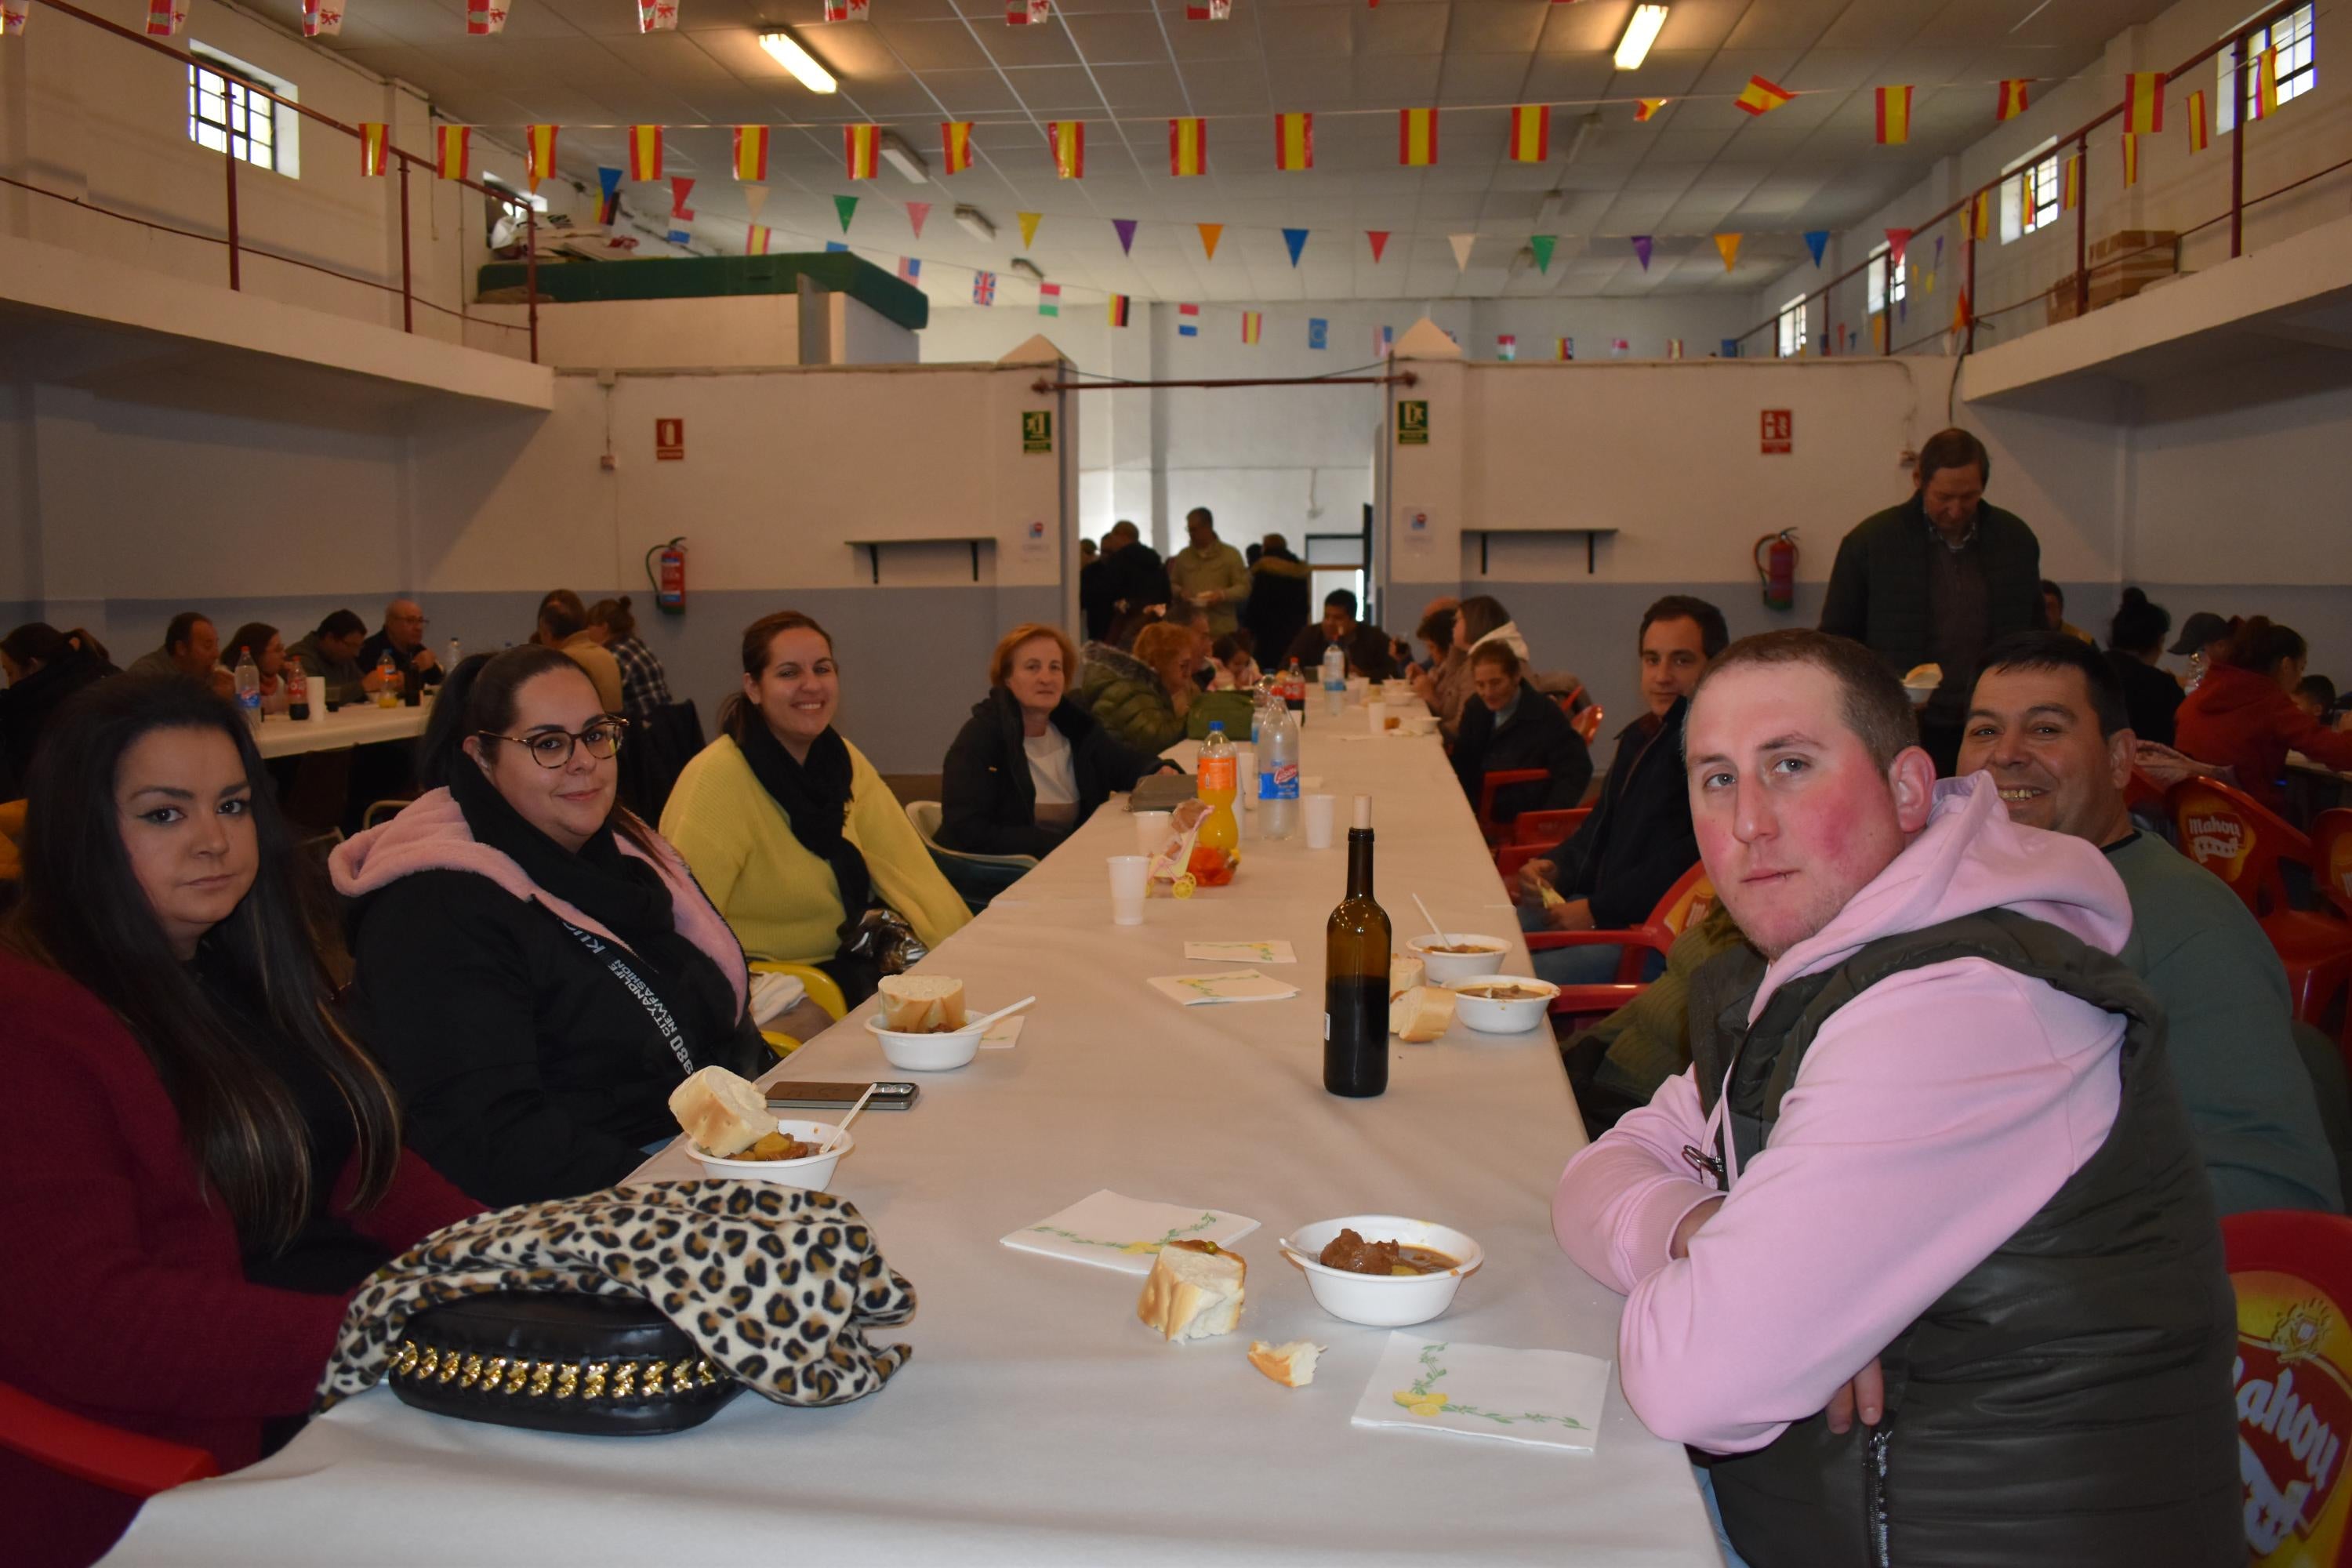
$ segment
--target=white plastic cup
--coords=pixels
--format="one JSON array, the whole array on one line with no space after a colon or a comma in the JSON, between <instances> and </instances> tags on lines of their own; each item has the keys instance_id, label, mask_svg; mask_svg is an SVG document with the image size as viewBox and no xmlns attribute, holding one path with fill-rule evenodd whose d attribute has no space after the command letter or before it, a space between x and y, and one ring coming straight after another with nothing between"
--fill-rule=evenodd
<instances>
[{"instance_id":1,"label":"white plastic cup","mask_svg":"<svg viewBox=\"0 0 2352 1568\"><path fill-rule=\"evenodd\" d=\"M1245 813L1255 810L1258 790L1255 750L1251 744L1236 747L1236 780L1241 811Z\"/></svg>"},{"instance_id":2,"label":"white plastic cup","mask_svg":"<svg viewBox=\"0 0 2352 1568\"><path fill-rule=\"evenodd\" d=\"M1348 700L1351 703L1360 703L1366 700L1370 683L1368 678L1360 676L1350 676L1347 682Z\"/></svg>"},{"instance_id":3,"label":"white plastic cup","mask_svg":"<svg viewBox=\"0 0 2352 1568\"><path fill-rule=\"evenodd\" d=\"M1142 856L1112 856L1108 860L1114 924L1121 925L1140 925L1143 921L1150 859Z\"/></svg>"},{"instance_id":4,"label":"white plastic cup","mask_svg":"<svg viewBox=\"0 0 2352 1568\"><path fill-rule=\"evenodd\" d=\"M1365 708L1369 731L1374 735L1385 734L1389 712L1388 704L1380 697L1376 695L1367 700Z\"/></svg>"},{"instance_id":5,"label":"white plastic cup","mask_svg":"<svg viewBox=\"0 0 2352 1568\"><path fill-rule=\"evenodd\" d=\"M1330 794L1310 794L1300 796L1304 814L1307 847L1310 849L1328 849L1332 846L1336 796Z\"/></svg>"},{"instance_id":6,"label":"white plastic cup","mask_svg":"<svg viewBox=\"0 0 2352 1568\"><path fill-rule=\"evenodd\" d=\"M1139 854L1148 858L1157 853L1163 846L1171 830L1172 813L1168 811L1148 811L1133 813Z\"/></svg>"}]
</instances>

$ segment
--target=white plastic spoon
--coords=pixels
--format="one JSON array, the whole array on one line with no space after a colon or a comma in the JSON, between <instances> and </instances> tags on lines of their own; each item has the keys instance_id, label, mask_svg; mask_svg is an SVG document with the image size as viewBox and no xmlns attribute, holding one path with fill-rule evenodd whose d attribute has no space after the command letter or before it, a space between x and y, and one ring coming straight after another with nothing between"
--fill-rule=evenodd
<instances>
[{"instance_id":1,"label":"white plastic spoon","mask_svg":"<svg viewBox=\"0 0 2352 1568\"><path fill-rule=\"evenodd\" d=\"M1038 998L1033 994L976 1020L968 1022L965 1030L979 1030L984 1034L985 1030L994 1023L1034 1004Z\"/></svg>"},{"instance_id":2,"label":"white plastic spoon","mask_svg":"<svg viewBox=\"0 0 2352 1568\"><path fill-rule=\"evenodd\" d=\"M1446 940L1447 934L1438 924L1419 894L1415 892L1412 897L1417 908L1431 926L1432 933L1442 945Z\"/></svg>"},{"instance_id":3,"label":"white plastic spoon","mask_svg":"<svg viewBox=\"0 0 2352 1568\"><path fill-rule=\"evenodd\" d=\"M818 1158L830 1153L878 1088L878 1083L869 1082L867 1089L861 1095L841 1123L835 1128L833 1134L818 1152Z\"/></svg>"}]
</instances>

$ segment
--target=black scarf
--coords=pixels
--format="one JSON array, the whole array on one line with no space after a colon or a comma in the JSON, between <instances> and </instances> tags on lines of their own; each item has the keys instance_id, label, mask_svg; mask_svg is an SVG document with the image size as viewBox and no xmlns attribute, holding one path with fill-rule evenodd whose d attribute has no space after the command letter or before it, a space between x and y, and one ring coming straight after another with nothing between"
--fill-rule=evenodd
<instances>
[{"instance_id":1,"label":"black scarf","mask_svg":"<svg viewBox=\"0 0 2352 1568\"><path fill-rule=\"evenodd\" d=\"M845 920L838 934L845 943L872 901L871 876L861 851L844 834L853 800L854 768L847 744L830 725L810 746L805 763L796 761L756 712L749 714L737 742L758 782L782 810L795 839L807 850L827 861L835 877Z\"/></svg>"}]
</instances>

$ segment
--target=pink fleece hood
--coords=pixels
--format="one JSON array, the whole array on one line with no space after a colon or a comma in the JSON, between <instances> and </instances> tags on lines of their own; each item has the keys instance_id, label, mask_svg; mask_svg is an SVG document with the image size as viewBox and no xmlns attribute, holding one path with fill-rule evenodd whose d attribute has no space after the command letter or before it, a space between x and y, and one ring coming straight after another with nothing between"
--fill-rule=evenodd
<instances>
[{"instance_id":1,"label":"pink fleece hood","mask_svg":"<svg viewBox=\"0 0 2352 1568\"><path fill-rule=\"evenodd\" d=\"M536 885L514 858L474 838L460 806L445 786L420 796L391 820L346 840L331 853L328 863L334 889L346 898L360 899L409 875L430 870L457 870L485 877L522 901L536 901L563 920L627 950L628 944L585 912ZM740 1015L748 993L748 972L741 947L676 852L656 835L658 855L648 856L625 836L615 836L621 851L653 864L670 891L675 929L708 955L729 980Z\"/></svg>"}]
</instances>

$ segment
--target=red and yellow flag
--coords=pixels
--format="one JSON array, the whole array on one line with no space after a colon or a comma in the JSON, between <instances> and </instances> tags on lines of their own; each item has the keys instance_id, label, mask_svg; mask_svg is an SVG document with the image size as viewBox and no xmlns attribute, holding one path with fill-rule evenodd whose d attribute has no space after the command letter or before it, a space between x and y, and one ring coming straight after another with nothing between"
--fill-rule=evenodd
<instances>
[{"instance_id":1,"label":"red and yellow flag","mask_svg":"<svg viewBox=\"0 0 2352 1568\"><path fill-rule=\"evenodd\" d=\"M1291 172L1311 169L1314 165L1312 128L1313 115L1308 112L1278 113L1276 117L1276 148L1277 171Z\"/></svg>"},{"instance_id":2,"label":"red and yellow flag","mask_svg":"<svg viewBox=\"0 0 2352 1568\"><path fill-rule=\"evenodd\" d=\"M2259 54L2256 60L2256 91L2253 116L2256 120L2266 119L2279 109L2278 54L2275 47L2267 47Z\"/></svg>"},{"instance_id":3,"label":"red and yellow flag","mask_svg":"<svg viewBox=\"0 0 2352 1568\"><path fill-rule=\"evenodd\" d=\"M2006 79L2000 82L1997 107L1997 121L2005 121L2023 112L2028 106L2030 79Z\"/></svg>"},{"instance_id":4,"label":"red and yellow flag","mask_svg":"<svg viewBox=\"0 0 2352 1568\"><path fill-rule=\"evenodd\" d=\"M847 177L854 180L870 180L877 177L878 158L880 128L873 124L850 124L844 127L845 163Z\"/></svg>"},{"instance_id":5,"label":"red and yellow flag","mask_svg":"<svg viewBox=\"0 0 2352 1568\"><path fill-rule=\"evenodd\" d=\"M444 180L465 180L469 173L470 127L446 125L437 126L437 176Z\"/></svg>"},{"instance_id":6,"label":"red and yellow flag","mask_svg":"<svg viewBox=\"0 0 2352 1568\"><path fill-rule=\"evenodd\" d=\"M1543 163L1549 159L1549 105L1515 105L1511 110L1509 153L1511 161L1521 163Z\"/></svg>"},{"instance_id":7,"label":"red and yellow flag","mask_svg":"<svg viewBox=\"0 0 2352 1568\"><path fill-rule=\"evenodd\" d=\"M657 124L632 124L627 131L627 175L632 182L657 182L663 175L663 129Z\"/></svg>"},{"instance_id":8,"label":"red and yellow flag","mask_svg":"<svg viewBox=\"0 0 2352 1568\"><path fill-rule=\"evenodd\" d=\"M1181 177L1200 176L1206 174L1205 120L1201 118L1171 118L1169 122L1170 163L1171 175Z\"/></svg>"},{"instance_id":9,"label":"red and yellow flag","mask_svg":"<svg viewBox=\"0 0 2352 1568\"><path fill-rule=\"evenodd\" d=\"M1078 121L1054 121L1047 127L1057 178L1067 180L1083 178L1085 170L1085 124Z\"/></svg>"},{"instance_id":10,"label":"red and yellow flag","mask_svg":"<svg viewBox=\"0 0 2352 1568\"><path fill-rule=\"evenodd\" d=\"M2123 185L2127 188L2136 185L2139 177L2138 133L2126 132L2122 137L2123 170Z\"/></svg>"},{"instance_id":11,"label":"red and yellow flag","mask_svg":"<svg viewBox=\"0 0 2352 1568\"><path fill-rule=\"evenodd\" d=\"M526 129L527 160L527 178L529 188L535 192L542 180L555 175L558 125L540 123L528 125Z\"/></svg>"},{"instance_id":12,"label":"red and yellow flag","mask_svg":"<svg viewBox=\"0 0 2352 1568\"><path fill-rule=\"evenodd\" d=\"M2210 122L2206 109L2205 94L2201 89L2189 93L2186 107L2189 123L2189 136L2192 154L2208 150L2210 140Z\"/></svg>"},{"instance_id":13,"label":"red and yellow flag","mask_svg":"<svg viewBox=\"0 0 2352 1568\"><path fill-rule=\"evenodd\" d=\"M387 123L362 121L360 127L361 171L363 176L383 176L387 172L389 147Z\"/></svg>"},{"instance_id":14,"label":"red and yellow flag","mask_svg":"<svg viewBox=\"0 0 2352 1568\"><path fill-rule=\"evenodd\" d=\"M1405 166L1431 166L1437 161L1437 110L1433 108L1406 109L1400 111L1400 164Z\"/></svg>"},{"instance_id":15,"label":"red and yellow flag","mask_svg":"<svg viewBox=\"0 0 2352 1568\"><path fill-rule=\"evenodd\" d=\"M2082 193L2083 156L2078 153L2068 157L2063 164L2062 184L2062 210L2072 211L2080 205Z\"/></svg>"},{"instance_id":16,"label":"red and yellow flag","mask_svg":"<svg viewBox=\"0 0 2352 1568\"><path fill-rule=\"evenodd\" d=\"M1664 99L1651 99L1645 98L1637 100L1634 119L1636 122L1645 122L1653 119L1659 110L1671 100Z\"/></svg>"},{"instance_id":17,"label":"red and yellow flag","mask_svg":"<svg viewBox=\"0 0 2352 1568\"><path fill-rule=\"evenodd\" d=\"M1246 344L1259 343L1262 327L1262 312L1253 310L1242 312L1242 341Z\"/></svg>"},{"instance_id":18,"label":"red and yellow flag","mask_svg":"<svg viewBox=\"0 0 2352 1568\"><path fill-rule=\"evenodd\" d=\"M1979 192L1971 204L1969 234L1970 238L1980 241L1990 240L1991 234L1992 193L1989 190Z\"/></svg>"},{"instance_id":19,"label":"red and yellow flag","mask_svg":"<svg viewBox=\"0 0 2352 1568\"><path fill-rule=\"evenodd\" d=\"M762 183L767 177L770 131L767 125L738 125L733 130L733 174L739 182Z\"/></svg>"},{"instance_id":20,"label":"red and yellow flag","mask_svg":"<svg viewBox=\"0 0 2352 1568\"><path fill-rule=\"evenodd\" d=\"M961 173L968 169L971 162L971 122L941 122L944 170L950 174Z\"/></svg>"},{"instance_id":21,"label":"red and yellow flag","mask_svg":"<svg viewBox=\"0 0 2352 1568\"><path fill-rule=\"evenodd\" d=\"M1898 145L1907 143L1914 88L1908 85L1880 88L1875 89L1875 139L1879 145Z\"/></svg>"},{"instance_id":22,"label":"red and yellow flag","mask_svg":"<svg viewBox=\"0 0 2352 1568\"><path fill-rule=\"evenodd\" d=\"M2125 133L2129 134L2162 132L2163 123L2165 74L2160 72L2127 73L2125 104Z\"/></svg>"},{"instance_id":23,"label":"red and yellow flag","mask_svg":"<svg viewBox=\"0 0 2352 1568\"><path fill-rule=\"evenodd\" d=\"M751 255L764 255L769 253L771 231L766 226L752 224L748 226L746 253Z\"/></svg>"},{"instance_id":24,"label":"red and yellow flag","mask_svg":"<svg viewBox=\"0 0 2352 1568\"><path fill-rule=\"evenodd\" d=\"M1758 75L1753 75L1735 100L1738 107L1752 116L1763 115L1790 101L1794 94Z\"/></svg>"}]
</instances>

